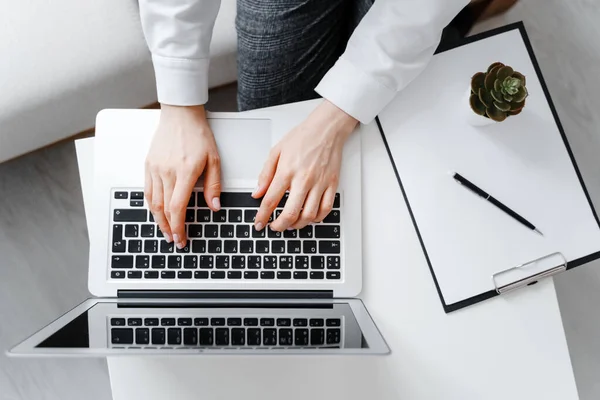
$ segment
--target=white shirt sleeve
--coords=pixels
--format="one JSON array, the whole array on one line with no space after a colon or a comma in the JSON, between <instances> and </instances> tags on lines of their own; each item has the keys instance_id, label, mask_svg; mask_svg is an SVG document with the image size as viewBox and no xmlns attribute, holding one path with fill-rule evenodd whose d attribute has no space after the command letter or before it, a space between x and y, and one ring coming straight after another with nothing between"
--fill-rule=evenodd
<instances>
[{"instance_id":1,"label":"white shirt sleeve","mask_svg":"<svg viewBox=\"0 0 600 400\"><path fill-rule=\"evenodd\" d=\"M322 96L361 122L368 123L405 87L424 69L432 57L441 37L442 31L469 1L465 0L376 0L353 33L342 56L323 78L315 90Z\"/></svg>"},{"instance_id":2,"label":"white shirt sleeve","mask_svg":"<svg viewBox=\"0 0 600 400\"><path fill-rule=\"evenodd\" d=\"M209 51L214 25L220 6L220 0L139 0L141 18L143 31L151 53L155 72L159 103L184 106L205 104L208 99L208 81Z\"/></svg>"}]
</instances>

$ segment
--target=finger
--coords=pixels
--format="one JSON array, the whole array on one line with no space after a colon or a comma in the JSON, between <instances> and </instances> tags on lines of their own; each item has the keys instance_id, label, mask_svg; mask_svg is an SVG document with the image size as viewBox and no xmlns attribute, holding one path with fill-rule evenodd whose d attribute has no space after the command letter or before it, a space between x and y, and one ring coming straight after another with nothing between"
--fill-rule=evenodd
<instances>
[{"instance_id":1,"label":"finger","mask_svg":"<svg viewBox=\"0 0 600 400\"><path fill-rule=\"evenodd\" d=\"M283 210L277 219L271 223L271 229L279 231L282 231L296 223L301 214L308 192L303 186L297 185L292 185L289 195Z\"/></svg>"},{"instance_id":2,"label":"finger","mask_svg":"<svg viewBox=\"0 0 600 400\"><path fill-rule=\"evenodd\" d=\"M221 172L220 159L218 155L209 155L206 164L204 174L204 195L207 205L214 211L219 211L221 207L220 203L221 185Z\"/></svg>"},{"instance_id":3,"label":"finger","mask_svg":"<svg viewBox=\"0 0 600 400\"><path fill-rule=\"evenodd\" d=\"M175 244L179 249L183 249L187 242L185 226L185 220L187 205L198 177L193 170L187 170L179 173L176 182L171 199L169 208L171 211L170 227L172 231Z\"/></svg>"},{"instance_id":4,"label":"finger","mask_svg":"<svg viewBox=\"0 0 600 400\"><path fill-rule=\"evenodd\" d=\"M322 196L320 205L319 210L315 219L314 218L314 222L320 222L324 220L331 211L333 207L336 192L336 188L330 185L325 191Z\"/></svg>"},{"instance_id":5,"label":"finger","mask_svg":"<svg viewBox=\"0 0 600 400\"><path fill-rule=\"evenodd\" d=\"M145 172L145 177L144 192L146 200L146 204L152 205L152 177L148 167L146 167Z\"/></svg>"},{"instance_id":6,"label":"finger","mask_svg":"<svg viewBox=\"0 0 600 400\"><path fill-rule=\"evenodd\" d=\"M162 174L161 178L163 190L163 196L164 212L169 228L171 234L173 233L171 227L171 215L170 202L172 195L175 183L176 178L174 175L170 176Z\"/></svg>"},{"instance_id":7,"label":"finger","mask_svg":"<svg viewBox=\"0 0 600 400\"><path fill-rule=\"evenodd\" d=\"M295 229L301 229L313 222L314 222L318 214L320 207L321 201L325 188L321 188L315 187L309 191L304 202L300 216L294 224L290 225Z\"/></svg>"},{"instance_id":8,"label":"finger","mask_svg":"<svg viewBox=\"0 0 600 400\"><path fill-rule=\"evenodd\" d=\"M264 196L268 189L271 183L274 178L276 172L280 154L278 146L271 150L267 159L259 176L257 186L252 193L252 197L257 198Z\"/></svg>"},{"instance_id":9,"label":"finger","mask_svg":"<svg viewBox=\"0 0 600 400\"><path fill-rule=\"evenodd\" d=\"M266 193L261 202L261 204L256 216L254 225L256 230L260 230L264 228L273 212L289 187L289 180L281 176L276 175L270 185Z\"/></svg>"},{"instance_id":10,"label":"finger","mask_svg":"<svg viewBox=\"0 0 600 400\"><path fill-rule=\"evenodd\" d=\"M153 200L151 204L151 210L153 214L155 221L158 225L164 236L167 242L172 242L172 236L168 222L164 213L164 199L162 181L160 177L156 174L152 174L152 186Z\"/></svg>"}]
</instances>

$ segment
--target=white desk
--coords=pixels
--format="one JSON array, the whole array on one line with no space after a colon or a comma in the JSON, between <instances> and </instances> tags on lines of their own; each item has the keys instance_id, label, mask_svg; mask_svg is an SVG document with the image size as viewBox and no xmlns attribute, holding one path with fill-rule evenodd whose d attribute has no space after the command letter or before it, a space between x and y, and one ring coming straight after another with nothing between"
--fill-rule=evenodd
<instances>
[{"instance_id":1,"label":"white desk","mask_svg":"<svg viewBox=\"0 0 600 400\"><path fill-rule=\"evenodd\" d=\"M363 136L363 238L364 284L361 296L392 350L392 355L383 357L298 357L272 356L264 357L214 356L149 358L111 357L108 361L114 400L215 399L279 400L312 399L455 399L459 400L522 399L569 400L578 398L553 282L547 279L532 287L449 314L444 313L433 282L380 136L375 128ZM315 103L280 106L281 111L290 113L290 124ZM83 159L92 159L91 138L86 146L78 146L78 156Z\"/></svg>"}]
</instances>

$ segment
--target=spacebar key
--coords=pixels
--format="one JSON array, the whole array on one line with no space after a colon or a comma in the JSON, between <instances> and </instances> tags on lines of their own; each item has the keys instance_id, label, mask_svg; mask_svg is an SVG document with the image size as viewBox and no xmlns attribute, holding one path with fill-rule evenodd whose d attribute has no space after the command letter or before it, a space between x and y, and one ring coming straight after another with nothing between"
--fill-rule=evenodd
<instances>
[{"instance_id":1,"label":"spacebar key","mask_svg":"<svg viewBox=\"0 0 600 400\"><path fill-rule=\"evenodd\" d=\"M147 210L143 209L114 209L114 215L113 220L116 222L147 222Z\"/></svg>"},{"instance_id":2,"label":"spacebar key","mask_svg":"<svg viewBox=\"0 0 600 400\"><path fill-rule=\"evenodd\" d=\"M220 202L222 207L254 208L260 207L261 199L255 199L251 197L251 193L247 192L222 192L220 196Z\"/></svg>"}]
</instances>

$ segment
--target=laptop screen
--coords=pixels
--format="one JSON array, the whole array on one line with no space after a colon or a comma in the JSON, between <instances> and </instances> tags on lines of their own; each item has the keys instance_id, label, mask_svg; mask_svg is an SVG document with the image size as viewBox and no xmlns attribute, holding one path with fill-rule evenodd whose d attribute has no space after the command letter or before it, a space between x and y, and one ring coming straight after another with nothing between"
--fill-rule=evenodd
<instances>
[{"instance_id":1,"label":"laptop screen","mask_svg":"<svg viewBox=\"0 0 600 400\"><path fill-rule=\"evenodd\" d=\"M231 302L143 302L98 302L39 343L35 347L41 349L72 349L107 350L111 352L146 352L159 353L179 351L188 353L193 352L294 352L345 349L352 350L369 349L369 342L365 337L350 304L342 302L255 302L251 300Z\"/></svg>"}]
</instances>

